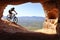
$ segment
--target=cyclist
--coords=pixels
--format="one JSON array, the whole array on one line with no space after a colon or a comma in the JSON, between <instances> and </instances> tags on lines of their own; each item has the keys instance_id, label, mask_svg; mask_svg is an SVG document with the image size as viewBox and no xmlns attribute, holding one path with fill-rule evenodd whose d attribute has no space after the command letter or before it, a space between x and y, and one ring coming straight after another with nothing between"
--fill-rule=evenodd
<instances>
[{"instance_id":1,"label":"cyclist","mask_svg":"<svg viewBox=\"0 0 60 40\"><path fill-rule=\"evenodd\" d=\"M12 19L13 14L15 15L16 12L16 15L18 13L14 10L15 8L14 7L10 9L9 12L9 18ZM14 14L13 12L14 12L15 12Z\"/></svg>"}]
</instances>

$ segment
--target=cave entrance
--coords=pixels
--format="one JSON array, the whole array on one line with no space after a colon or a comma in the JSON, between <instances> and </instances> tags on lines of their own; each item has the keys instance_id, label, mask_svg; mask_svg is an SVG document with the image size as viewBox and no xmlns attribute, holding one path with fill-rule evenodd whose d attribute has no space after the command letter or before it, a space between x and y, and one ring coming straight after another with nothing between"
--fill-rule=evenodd
<instances>
[{"instance_id":1,"label":"cave entrance","mask_svg":"<svg viewBox=\"0 0 60 40\"><path fill-rule=\"evenodd\" d=\"M16 23L30 30L37 30L42 28L43 27L43 23L45 19L45 15L44 10L41 4L39 3L33 3L29 2L27 3L26 3L18 5L9 5L4 9L3 18L5 20L7 15L10 13L8 12L10 8L11 9L13 6L15 9L15 10L18 14L15 16L18 17L18 23Z\"/></svg>"}]
</instances>

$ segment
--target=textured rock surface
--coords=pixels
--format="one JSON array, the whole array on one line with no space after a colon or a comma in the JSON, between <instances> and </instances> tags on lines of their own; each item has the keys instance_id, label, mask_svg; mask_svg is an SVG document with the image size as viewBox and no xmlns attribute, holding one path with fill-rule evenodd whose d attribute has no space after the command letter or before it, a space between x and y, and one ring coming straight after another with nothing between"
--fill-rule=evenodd
<instances>
[{"instance_id":1,"label":"textured rock surface","mask_svg":"<svg viewBox=\"0 0 60 40\"><path fill-rule=\"evenodd\" d=\"M6 32L12 33L21 32L28 32L28 30L20 25L16 24L16 23L5 20L2 20L0 24L0 28L1 26L0 30L2 30Z\"/></svg>"}]
</instances>

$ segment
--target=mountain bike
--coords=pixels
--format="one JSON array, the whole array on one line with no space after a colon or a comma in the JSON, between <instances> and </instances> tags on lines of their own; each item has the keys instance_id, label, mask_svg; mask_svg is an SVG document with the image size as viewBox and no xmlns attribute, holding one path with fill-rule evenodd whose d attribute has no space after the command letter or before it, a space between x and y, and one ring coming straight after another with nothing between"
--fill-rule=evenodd
<instances>
[{"instance_id":1,"label":"mountain bike","mask_svg":"<svg viewBox=\"0 0 60 40\"><path fill-rule=\"evenodd\" d=\"M6 16L8 17L6 17L8 21L12 21L11 20L16 23L18 23L18 18L14 15L16 14L12 14L12 16L8 15Z\"/></svg>"}]
</instances>

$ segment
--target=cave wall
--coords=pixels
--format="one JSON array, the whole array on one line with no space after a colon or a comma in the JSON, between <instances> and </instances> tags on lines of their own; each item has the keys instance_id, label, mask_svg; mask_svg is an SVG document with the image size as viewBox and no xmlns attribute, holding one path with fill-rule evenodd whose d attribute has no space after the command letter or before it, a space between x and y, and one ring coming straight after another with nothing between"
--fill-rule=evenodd
<instances>
[{"instance_id":1,"label":"cave wall","mask_svg":"<svg viewBox=\"0 0 60 40\"><path fill-rule=\"evenodd\" d=\"M58 17L59 9L60 9L60 6L57 5L57 4L60 4L60 3L59 3L60 1L59 2L55 0L4 0L4 3L3 0L0 0L0 21L2 16L3 16L3 12L5 8L9 4L9 5L19 5L19 4L22 4L27 2L33 2L34 3L34 2L37 2L38 3L38 2L42 4L45 11L45 16L46 16L45 22L44 22L44 28L52 28L56 30L57 22L54 24L55 20L57 20L58 19L60 21L59 19L60 17ZM47 27L47 25L49 25L49 23L51 23L52 24L53 23L55 26L53 26L52 25ZM53 21L51 22L51 20ZM48 24L46 24L47 22ZM48 23L48 22L50 22ZM60 15L60 14L59 14ZM53 20L52 19L53 19ZM49 20L50 20L50 21ZM58 31L58 30L57 31Z\"/></svg>"},{"instance_id":2,"label":"cave wall","mask_svg":"<svg viewBox=\"0 0 60 40\"><path fill-rule=\"evenodd\" d=\"M46 2L45 2L42 4L44 8L45 12L45 17L46 15L45 21L43 27L43 28L55 30L56 32L56 29L58 18L59 9L58 8L55 0L51 0Z\"/></svg>"}]
</instances>

